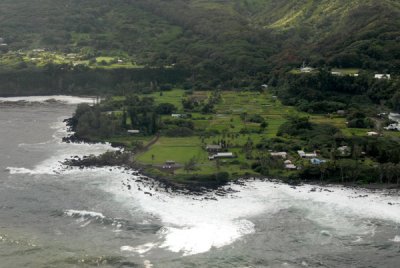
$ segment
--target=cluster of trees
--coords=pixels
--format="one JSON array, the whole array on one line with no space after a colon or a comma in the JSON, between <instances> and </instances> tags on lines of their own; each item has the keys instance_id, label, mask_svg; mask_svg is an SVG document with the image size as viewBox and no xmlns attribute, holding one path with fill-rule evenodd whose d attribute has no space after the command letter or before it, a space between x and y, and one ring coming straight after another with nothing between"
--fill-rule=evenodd
<instances>
[{"instance_id":1,"label":"cluster of trees","mask_svg":"<svg viewBox=\"0 0 400 268\"><path fill-rule=\"evenodd\" d=\"M122 122L124 125L125 129L129 128L137 130L140 130L141 133L145 135L154 135L159 131L160 127L160 118L157 112L157 107L154 102L154 99L150 97L143 97L141 98L136 95L128 95L125 100L124 104L124 108L128 109L123 111ZM127 116L130 120L130 124L127 124Z\"/></svg>"},{"instance_id":2,"label":"cluster of trees","mask_svg":"<svg viewBox=\"0 0 400 268\"><path fill-rule=\"evenodd\" d=\"M123 99L115 99L111 97L96 105L92 106L85 104L79 105L71 121L71 126L76 132L77 137L88 140L96 140L96 138L107 138L112 136L127 135L127 130L139 130L140 135L154 135L160 133L170 136L176 137L189 136L193 135L195 130L193 121L187 119L177 118L169 118L161 119L161 115L169 115L178 109L173 104L167 103L155 104L153 97L140 97L134 94L129 94Z\"/></svg>"},{"instance_id":3,"label":"cluster of trees","mask_svg":"<svg viewBox=\"0 0 400 268\"><path fill-rule=\"evenodd\" d=\"M220 90L214 90L208 98L203 97L205 98L195 96L191 96L191 94L189 94L194 92L189 91L188 97L182 99L182 104L185 111L192 112L200 112L204 114L209 114L214 112L214 108L216 104L220 103L222 100L221 94Z\"/></svg>"},{"instance_id":4,"label":"cluster of trees","mask_svg":"<svg viewBox=\"0 0 400 268\"><path fill-rule=\"evenodd\" d=\"M17 70L0 68L0 94L4 96L25 95L41 95L45 94L50 95L54 94L95 95L105 95L109 94L120 95L128 95L129 93L148 92L156 91L159 89L154 86L155 82L164 83L181 83L187 78L187 72L179 69L150 68L138 69L113 69L109 70L93 69L83 66L75 66L68 64L58 65L50 64L40 68L33 67Z\"/></svg>"},{"instance_id":5,"label":"cluster of trees","mask_svg":"<svg viewBox=\"0 0 400 268\"><path fill-rule=\"evenodd\" d=\"M71 121L71 126L74 131L76 136L80 139L91 141L94 141L99 138L108 138L122 133L123 129L119 118L111 115L104 114L98 105L93 107L86 104L80 104L77 108L75 113Z\"/></svg>"},{"instance_id":6,"label":"cluster of trees","mask_svg":"<svg viewBox=\"0 0 400 268\"><path fill-rule=\"evenodd\" d=\"M395 184L400 185L400 164L393 163L389 162L385 163L380 163L371 165L357 159L339 159L324 163L318 166L306 165L300 172L294 176L303 180L316 180L336 182L347 183L347 182L354 183L380 183Z\"/></svg>"},{"instance_id":7,"label":"cluster of trees","mask_svg":"<svg viewBox=\"0 0 400 268\"><path fill-rule=\"evenodd\" d=\"M374 123L372 119L367 117L364 113L356 111L352 113L351 113L347 116L348 124L347 126L351 128L373 128L375 124Z\"/></svg>"},{"instance_id":8,"label":"cluster of trees","mask_svg":"<svg viewBox=\"0 0 400 268\"><path fill-rule=\"evenodd\" d=\"M328 70L321 69L313 74L304 74L300 75L294 74L289 74L281 78L281 81L277 83L279 88L278 95L284 104L297 106L299 110L314 113L330 113L345 109L354 108L364 105L380 104L384 101L389 106L396 109L399 105L398 81L394 79L390 80L384 80L374 79L372 73L361 73L358 77L350 76L336 76L331 74Z\"/></svg>"}]
</instances>

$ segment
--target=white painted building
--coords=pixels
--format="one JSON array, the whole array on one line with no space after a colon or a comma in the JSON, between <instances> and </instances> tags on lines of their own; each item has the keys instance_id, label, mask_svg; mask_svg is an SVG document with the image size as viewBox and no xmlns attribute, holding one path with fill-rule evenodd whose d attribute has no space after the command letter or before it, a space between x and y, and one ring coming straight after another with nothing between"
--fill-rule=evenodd
<instances>
[{"instance_id":1,"label":"white painted building","mask_svg":"<svg viewBox=\"0 0 400 268\"><path fill-rule=\"evenodd\" d=\"M286 164L285 167L286 169L291 170L295 170L298 168L293 164Z\"/></svg>"},{"instance_id":2,"label":"white painted building","mask_svg":"<svg viewBox=\"0 0 400 268\"><path fill-rule=\"evenodd\" d=\"M375 74L374 78L377 79L386 79L390 80L391 79L391 75L389 74Z\"/></svg>"},{"instance_id":3,"label":"white painted building","mask_svg":"<svg viewBox=\"0 0 400 268\"><path fill-rule=\"evenodd\" d=\"M318 156L316 152L311 153L307 153L303 151L297 151L298 155L302 158L316 158Z\"/></svg>"},{"instance_id":4,"label":"white painted building","mask_svg":"<svg viewBox=\"0 0 400 268\"><path fill-rule=\"evenodd\" d=\"M209 160L213 160L219 158L233 158L236 156L231 152L224 152L222 153L218 153L214 155L210 156L209 155Z\"/></svg>"},{"instance_id":5,"label":"white painted building","mask_svg":"<svg viewBox=\"0 0 400 268\"><path fill-rule=\"evenodd\" d=\"M269 154L273 157L280 157L284 159L288 158L287 157L287 152L272 152Z\"/></svg>"},{"instance_id":6,"label":"white painted building","mask_svg":"<svg viewBox=\"0 0 400 268\"><path fill-rule=\"evenodd\" d=\"M367 132L367 136L378 136L379 134L379 133L371 131L372 132Z\"/></svg>"}]
</instances>

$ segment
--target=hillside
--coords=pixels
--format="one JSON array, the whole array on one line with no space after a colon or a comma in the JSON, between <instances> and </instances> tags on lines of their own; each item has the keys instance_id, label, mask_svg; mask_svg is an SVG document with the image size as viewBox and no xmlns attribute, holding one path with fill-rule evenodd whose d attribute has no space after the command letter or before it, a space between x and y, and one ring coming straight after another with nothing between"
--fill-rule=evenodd
<instances>
[{"instance_id":1,"label":"hillside","mask_svg":"<svg viewBox=\"0 0 400 268\"><path fill-rule=\"evenodd\" d=\"M244 77L261 77L272 70L292 68L306 61L315 66L352 67L400 73L400 4L393 0L375 1L317 0L237 0L233 1L215 0L172 0L168 1L154 0L87 1L73 0L3 0L0 4L0 36L9 45L1 48L4 55L7 51L28 50L44 47L54 51L83 54L85 59L101 56L125 57L140 65L161 66L176 65L192 71L194 78L208 81L208 86L216 86L229 80L229 85L235 87L248 85Z\"/></svg>"}]
</instances>

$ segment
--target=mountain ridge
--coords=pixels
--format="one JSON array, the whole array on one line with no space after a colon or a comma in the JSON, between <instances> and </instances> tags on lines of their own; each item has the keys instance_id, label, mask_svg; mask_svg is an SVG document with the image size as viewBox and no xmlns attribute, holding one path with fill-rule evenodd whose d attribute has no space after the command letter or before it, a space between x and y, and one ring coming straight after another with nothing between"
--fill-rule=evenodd
<instances>
[{"instance_id":1,"label":"mountain ridge","mask_svg":"<svg viewBox=\"0 0 400 268\"><path fill-rule=\"evenodd\" d=\"M195 70L198 75L207 77L218 72L223 72L228 80L238 76L253 76L261 72L268 72L272 70L293 68L305 61L315 66L348 67L390 71L394 73L400 73L400 4L392 0L379 1L309 0L296 1L292 0L238 0L234 1L214 0L172 0L168 1L152 0L128 0L111 2L95 0L89 2L76 0L60 1L41 0L21 1L4 0L0 5L0 36L9 41L9 49L32 49L42 46L57 50L72 52L89 50L93 53L126 54L143 64L160 66L173 64Z\"/></svg>"}]
</instances>

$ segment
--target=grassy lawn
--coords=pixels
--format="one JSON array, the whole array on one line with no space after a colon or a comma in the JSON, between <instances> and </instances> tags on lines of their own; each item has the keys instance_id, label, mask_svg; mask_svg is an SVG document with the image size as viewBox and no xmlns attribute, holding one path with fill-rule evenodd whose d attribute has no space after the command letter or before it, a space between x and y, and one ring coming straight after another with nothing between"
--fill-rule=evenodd
<instances>
[{"instance_id":1,"label":"grassy lawn","mask_svg":"<svg viewBox=\"0 0 400 268\"><path fill-rule=\"evenodd\" d=\"M153 97L155 101L157 104L162 103L170 103L174 105L178 108L179 112L183 112L182 99L185 93L185 91L181 89L174 89L170 91L163 91L161 96L160 92L156 92L149 95L144 95L149 97Z\"/></svg>"},{"instance_id":2,"label":"grassy lawn","mask_svg":"<svg viewBox=\"0 0 400 268\"><path fill-rule=\"evenodd\" d=\"M182 164L186 162L190 159L194 157L198 160L199 163L203 163L208 161L208 156L205 150L202 148L200 139L196 137L175 138L161 137L150 149L137 157L138 162L157 164L162 164L166 162L164 161L171 160L175 161L178 163ZM152 155L154 155L154 162L152 159Z\"/></svg>"},{"instance_id":3,"label":"grassy lawn","mask_svg":"<svg viewBox=\"0 0 400 268\"><path fill-rule=\"evenodd\" d=\"M213 114L204 114L197 112L192 112L192 121L197 131L203 130L207 133L218 133L211 136L173 137L167 137L161 136L158 141L145 152L139 153L136 158L140 163L161 166L169 159L181 165L185 164L190 158L195 158L197 170L190 171L190 175L198 174L207 175L225 171L230 173L234 177L255 173L251 168L255 158L262 152L255 148L256 144L260 143L263 139L276 137L278 131L281 125L287 121L288 116L296 115L307 116L312 123L332 125L341 130L345 136L366 136L368 131L373 131L373 129L365 129L347 128L346 118L335 115L317 115L298 111L293 107L284 105L269 92L247 92L225 91L221 93L222 101L215 105ZM157 92L140 96L153 97L156 104L163 103L171 103L178 108L177 113L183 113L182 98L189 97L206 99L211 95L210 91L195 92L191 95L186 96L186 91L179 89L174 89L170 91ZM208 152L203 148L208 144L219 144L222 139L229 144L229 152L233 152L237 157L233 159L221 159L217 162L208 160ZM129 144L140 139L146 145L152 138L136 137L122 137L112 139L112 141ZM262 130L259 123L248 122L252 115L259 115L265 119L268 124L266 128ZM245 144L250 141L253 148L250 154L251 160L247 159L243 149ZM384 136L396 137L400 138L400 132L393 132L385 131ZM181 167L173 172L179 175L184 175L188 173ZM309 165L308 161L294 161L298 165ZM274 170L281 175L291 172L282 169L283 170ZM124 97L115 96L113 100L123 101ZM295 153L291 152L290 160L297 159ZM170 115L163 115L162 119L170 118ZM251 132L243 133L244 129Z\"/></svg>"},{"instance_id":4,"label":"grassy lawn","mask_svg":"<svg viewBox=\"0 0 400 268\"><path fill-rule=\"evenodd\" d=\"M1 55L0 59L2 63L11 66L15 66L22 61L28 63L34 64L39 67L43 67L49 63L58 64L64 64L83 65L88 66L91 68L112 69L125 68L143 68L143 66L138 65L134 64L130 59L123 58L123 62L118 63L111 63L115 60L120 58L118 57L102 56L95 58L96 64L91 65L88 59L82 59L82 55L78 54L70 55L64 53L47 51L42 51L38 52L34 51L24 51L22 52L10 52L6 54ZM102 61L106 63L105 65L102 65Z\"/></svg>"},{"instance_id":5,"label":"grassy lawn","mask_svg":"<svg viewBox=\"0 0 400 268\"><path fill-rule=\"evenodd\" d=\"M204 147L198 137L172 138L162 137L149 150L141 154L137 158L137 160L142 163L158 165L162 165L168 160L172 160L179 164L183 164L193 157L196 158L197 164L197 170L190 173L193 174L210 174L221 171L226 171L232 174L242 175L247 173L254 174L249 168L244 168L237 164L230 164L231 160L221 160L218 167L215 161L208 160L208 154L204 149ZM187 174L182 167L175 172L177 174ZM245 160L240 157L237 160ZM151 159L154 154L154 160ZM233 152L238 151L234 149Z\"/></svg>"},{"instance_id":6,"label":"grassy lawn","mask_svg":"<svg viewBox=\"0 0 400 268\"><path fill-rule=\"evenodd\" d=\"M346 119L343 117L324 115L313 115L303 112L299 112L293 107L282 105L279 100L276 100L271 93L224 91L222 94L222 101L215 108L215 113L206 115L198 113L192 113L193 122L196 129L202 129L210 131L219 131L221 135L215 135L209 138L192 137L182 138L171 138L163 137L146 152L138 156L138 160L143 163L162 164L167 160L173 160L179 163L183 163L192 157L196 157L201 167L199 172L207 172L210 168L210 164L207 158L207 152L202 148L207 144L217 144L222 139L226 140L230 145L232 151L237 150L238 160L246 162L240 149L250 139L255 145L264 138L270 138L275 137L281 125L285 123L287 116L296 114L309 117L311 122L319 124L326 124L333 125L342 130L343 134L350 136L354 135L361 136L365 136L367 132L373 130L363 129L349 129L346 125ZM144 96L150 96L154 98L156 103L171 103L178 107L179 112L183 112L181 100L185 96L185 91L180 89L176 89L169 91L165 91L161 96L159 92ZM260 115L268 122L268 126L264 131L260 132L259 123L244 122L240 115L245 112L248 116L255 115ZM194 93L199 96L209 96L210 92L205 91ZM248 134L240 134L241 129L246 129L256 131ZM396 136L398 134L393 132L388 132L388 135ZM117 99L121 101L122 97L115 97ZM156 156L152 161L152 155ZM170 116L163 116L164 119ZM233 165L229 165L231 169Z\"/></svg>"},{"instance_id":7,"label":"grassy lawn","mask_svg":"<svg viewBox=\"0 0 400 268\"><path fill-rule=\"evenodd\" d=\"M345 75L351 75L358 74L360 70L356 68L334 68L333 67L332 72L339 72Z\"/></svg>"},{"instance_id":8,"label":"grassy lawn","mask_svg":"<svg viewBox=\"0 0 400 268\"><path fill-rule=\"evenodd\" d=\"M131 148L134 143L141 142L145 145L152 139L152 137L146 136L135 136L131 135L129 136L118 136L105 139L104 138L104 142L117 143L119 143L124 144L127 148Z\"/></svg>"}]
</instances>

